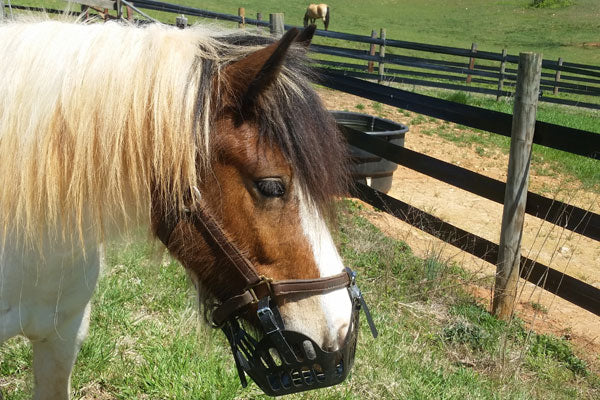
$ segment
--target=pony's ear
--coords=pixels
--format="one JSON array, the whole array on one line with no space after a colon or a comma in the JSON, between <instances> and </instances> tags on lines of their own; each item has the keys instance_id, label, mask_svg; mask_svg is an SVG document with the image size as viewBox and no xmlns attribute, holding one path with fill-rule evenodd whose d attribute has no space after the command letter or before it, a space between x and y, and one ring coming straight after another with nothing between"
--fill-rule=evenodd
<instances>
[{"instance_id":1,"label":"pony's ear","mask_svg":"<svg viewBox=\"0 0 600 400\"><path fill-rule=\"evenodd\" d=\"M285 59L286 54L290 46L295 40L299 33L298 29L292 28L278 41L262 49L250 54L244 58L226 67L224 71L224 79L231 95L234 107L238 109L240 118L248 117L253 110L257 100L261 93L267 90L276 80Z\"/></svg>"},{"instance_id":2,"label":"pony's ear","mask_svg":"<svg viewBox=\"0 0 600 400\"><path fill-rule=\"evenodd\" d=\"M303 30L300 33L296 38L295 41L304 46L307 48L310 46L313 37L316 29L316 25L315 24L311 24L311 25L307 27Z\"/></svg>"}]
</instances>

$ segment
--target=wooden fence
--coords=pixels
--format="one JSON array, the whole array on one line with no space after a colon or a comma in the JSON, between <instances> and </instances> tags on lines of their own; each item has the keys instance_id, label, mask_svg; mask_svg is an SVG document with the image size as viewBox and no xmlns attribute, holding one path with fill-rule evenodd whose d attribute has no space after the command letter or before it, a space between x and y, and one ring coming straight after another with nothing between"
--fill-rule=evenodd
<instances>
[{"instance_id":1,"label":"wooden fence","mask_svg":"<svg viewBox=\"0 0 600 400\"><path fill-rule=\"evenodd\" d=\"M321 70L322 76L321 85L385 104L509 137L511 133L512 115L455 103L345 76L328 70ZM506 187L505 183L457 166L356 131L344 129L349 144L441 181L503 205ZM498 261L499 245L454 226L408 204L360 184L354 195L368 203L434 236L492 264ZM600 289L526 257L521 257L520 270L521 277L595 314L600 316ZM526 213L600 242L600 215L527 191ZM537 121L535 125L534 143L596 159L600 158L600 135L593 133Z\"/></svg>"},{"instance_id":2,"label":"wooden fence","mask_svg":"<svg viewBox=\"0 0 600 400\"><path fill-rule=\"evenodd\" d=\"M346 47L323 45L312 45L311 50L317 54L329 56L329 58L315 57L315 62L325 68L342 70L345 75L373 81L431 87L492 95L498 99L513 96L516 81L517 73L518 56L507 54L506 50L496 53L478 50L475 44L469 49L464 49L387 39L380 36L386 32L382 30L379 38L335 32L317 31L317 35L352 43L365 43L365 50ZM565 62L561 60L543 60L539 101L596 109L600 109L600 67L596 66ZM403 49L421 53L428 53L429 57L408 55L392 54L393 49ZM380 67L378 73L369 72L369 63L378 63ZM367 44L371 46L376 45L380 47L379 54L375 54ZM449 59L433 58L432 55L443 55ZM355 61L363 61L362 65Z\"/></svg>"},{"instance_id":3,"label":"wooden fence","mask_svg":"<svg viewBox=\"0 0 600 400\"><path fill-rule=\"evenodd\" d=\"M512 115L456 103L415 93L357 78L346 71L318 68L322 78L320 83L328 87L392 106L505 136L511 137ZM346 128L345 134L349 144L464 190L502 204L506 187L505 183L362 133ZM490 263L497 264L499 245L454 226L408 204L363 185L358 185L354 193L358 198L407 222L414 226ZM526 257L520 256L520 276L525 279L595 314L600 316L600 289ZM527 191L525 212L600 242L600 215ZM532 143L595 159L600 159L600 134L537 121ZM365 36L343 34L336 32L316 31L320 36L350 38L363 43L408 48L431 51L443 54L458 54L464 57L500 61L505 72L513 73L503 64L516 61L505 52L501 55L479 51L458 49L373 38ZM243 15L235 16L162 3L151 0L139 0L134 3L136 7L225 20L267 28L270 24L260 18L251 19ZM546 60L541 63L546 68L583 75L582 68L591 74L600 68L562 62L553 64ZM371 59L370 49L359 59L381 63L393 63L400 58L381 52L379 58ZM488 76L485 68L476 69L472 61L463 72L471 78L471 84L477 81L475 76ZM441 71L445 68L458 68L448 62L427 60ZM271 17L270 30L275 33L282 22L280 17ZM554 82L560 88L569 89L563 82L565 74ZM384 75L383 82L389 69L382 67L377 75ZM316 49L333 50L322 46Z\"/></svg>"},{"instance_id":4,"label":"wooden fence","mask_svg":"<svg viewBox=\"0 0 600 400\"><path fill-rule=\"evenodd\" d=\"M344 71L345 75L389 84L393 83L438 88L493 95L498 99L513 96L517 70L518 56L508 54L506 49L499 53L479 50L475 43L468 49L395 40L385 37L385 29L380 29L379 38L374 30L370 35L349 34L340 32L316 30L316 35L326 38L328 42L336 40L339 45L312 44L311 48L316 64L322 67ZM556 60L543 60L539 101L596 109L600 109L600 66L568 62L560 58ZM140 9L144 9L235 22L241 27L249 25L260 27L270 27L270 21L264 21L260 12L255 19L240 13L245 9L240 8L237 16L151 0L76 0L71 2L83 4L102 13L102 17L106 19L110 9L115 10L116 17L123 14L122 7L127 7L128 16L132 8L145 15ZM397 54L401 51L410 51L412 55ZM35 8L13 5L13 8ZM378 64L377 73L373 68L374 63ZM285 25L286 30L293 26ZM379 52L374 50L379 45Z\"/></svg>"}]
</instances>

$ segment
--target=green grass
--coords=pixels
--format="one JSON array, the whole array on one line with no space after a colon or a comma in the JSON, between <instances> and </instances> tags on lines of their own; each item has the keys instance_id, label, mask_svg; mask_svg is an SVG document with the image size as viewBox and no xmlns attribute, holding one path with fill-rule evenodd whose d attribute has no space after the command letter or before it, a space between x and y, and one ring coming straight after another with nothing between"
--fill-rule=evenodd
<instances>
[{"instance_id":1,"label":"green grass","mask_svg":"<svg viewBox=\"0 0 600 400\"><path fill-rule=\"evenodd\" d=\"M332 388L290 396L291 399L531 399L597 398L600 393L600 378L574 352L569 343L557 338L528 332L518 320L510 324L496 320L460 289L460 283L469 279L469 274L434 257L423 260L413 255L407 245L385 236L362 216L365 211L361 205L352 201L344 201L340 208L340 229L337 238L345 263L358 271L360 284L380 332L379 339L372 339L363 320L354 370L347 382ZM253 383L246 389L241 388L223 335L200 324L196 312L195 294L182 268L167 257L161 260L151 246L142 241L125 244L114 243L108 247L107 266L94 297L90 334L81 351L73 375L74 398L125 399L267 399ZM14 338L0 348L0 381L5 400L28 399L32 388L30 347L24 339Z\"/></svg>"},{"instance_id":2,"label":"green grass","mask_svg":"<svg viewBox=\"0 0 600 400\"><path fill-rule=\"evenodd\" d=\"M600 55L596 48L584 44L599 41L597 34L598 25L597 18L600 8L600 2L593 0L577 0L570 7L554 8L537 8L531 6L533 0L450 0L401 0L328 0L331 10L330 30L366 35L370 35L372 29L386 28L388 38L442 45L470 48L472 42L477 42L479 50L499 52L506 47L511 55L523 51L542 52L546 58L553 59L561 57L566 61L600 65ZM249 0L242 2L235 0L173 0L169 2L236 15L239 7L245 7L247 18L254 18L259 11L268 20L268 13L285 12L285 22L289 24L302 25L307 2L298 0L282 2L277 0ZM57 0L14 0L13 3L60 8L64 7L64 2ZM175 16L148 11L150 15L158 16L173 23Z\"/></svg>"},{"instance_id":3,"label":"green grass","mask_svg":"<svg viewBox=\"0 0 600 400\"><path fill-rule=\"evenodd\" d=\"M542 175L560 175L574 178L581 182L585 187L596 190L600 189L600 161L533 144L532 167ZM548 104L538 103L537 120L592 132L600 133L600 126L597 122L600 116L600 112ZM510 146L509 138L491 133L467 128L462 129L457 132L442 124L433 131L446 139L457 143L476 144L496 147L507 153ZM511 114L513 105L511 101L497 101L491 98L472 95L461 92L441 94L436 93L448 100Z\"/></svg>"}]
</instances>

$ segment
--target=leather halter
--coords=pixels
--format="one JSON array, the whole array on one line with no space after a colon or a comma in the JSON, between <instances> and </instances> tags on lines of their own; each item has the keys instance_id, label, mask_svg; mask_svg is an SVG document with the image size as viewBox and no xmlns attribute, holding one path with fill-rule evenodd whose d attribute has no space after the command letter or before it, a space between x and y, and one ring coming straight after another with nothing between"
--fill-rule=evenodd
<instances>
[{"instance_id":1,"label":"leather halter","mask_svg":"<svg viewBox=\"0 0 600 400\"><path fill-rule=\"evenodd\" d=\"M276 281L258 274L251 261L246 258L233 242L229 240L220 225L207 211L202 202L200 193L197 188L193 188L196 200L193 210L184 212L183 218L199 231L206 241L215 245L229 261L225 265L228 270L223 272L231 276L238 275L245 283L245 287L242 292L224 301L213 310L211 315L212 323L217 328L251 304L255 304L263 297L279 298L291 295L313 295L351 286L351 279L347 272L327 277L311 279L299 279ZM182 219L172 213L165 217L158 225L156 233L158 237L167 248L169 248L170 236Z\"/></svg>"}]
</instances>

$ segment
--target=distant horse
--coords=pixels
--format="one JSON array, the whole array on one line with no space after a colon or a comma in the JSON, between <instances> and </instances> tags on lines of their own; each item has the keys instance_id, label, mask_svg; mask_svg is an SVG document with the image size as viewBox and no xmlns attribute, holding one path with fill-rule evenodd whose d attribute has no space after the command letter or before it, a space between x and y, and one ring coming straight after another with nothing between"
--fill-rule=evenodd
<instances>
[{"instance_id":1,"label":"distant horse","mask_svg":"<svg viewBox=\"0 0 600 400\"><path fill-rule=\"evenodd\" d=\"M306 27L310 24L315 24L316 19L322 19L324 23L325 30L329 30L328 29L330 18L330 7L326 4L310 4L307 8L304 18L304 27Z\"/></svg>"},{"instance_id":2,"label":"distant horse","mask_svg":"<svg viewBox=\"0 0 600 400\"><path fill-rule=\"evenodd\" d=\"M0 23L0 181L0 342L18 334L28 337L33 345L34 399L68 399L71 370L88 329L91 297L100 274L101 242L146 224L184 266L211 307L210 320L227 333L243 384L246 373L278 394L337 383L347 375L354 353L356 295L350 296L351 280L342 263L326 224L332 198L346 190L345 148L333 120L310 85L304 57L306 47L292 42L308 43L315 28L299 34L294 28L278 41L197 27L184 30L158 25L141 28L113 23L86 25L49 21ZM265 336L277 338L262 347L236 322L243 317L259 328L269 326ZM286 365L276 365L268 353L276 348Z\"/></svg>"}]
</instances>

